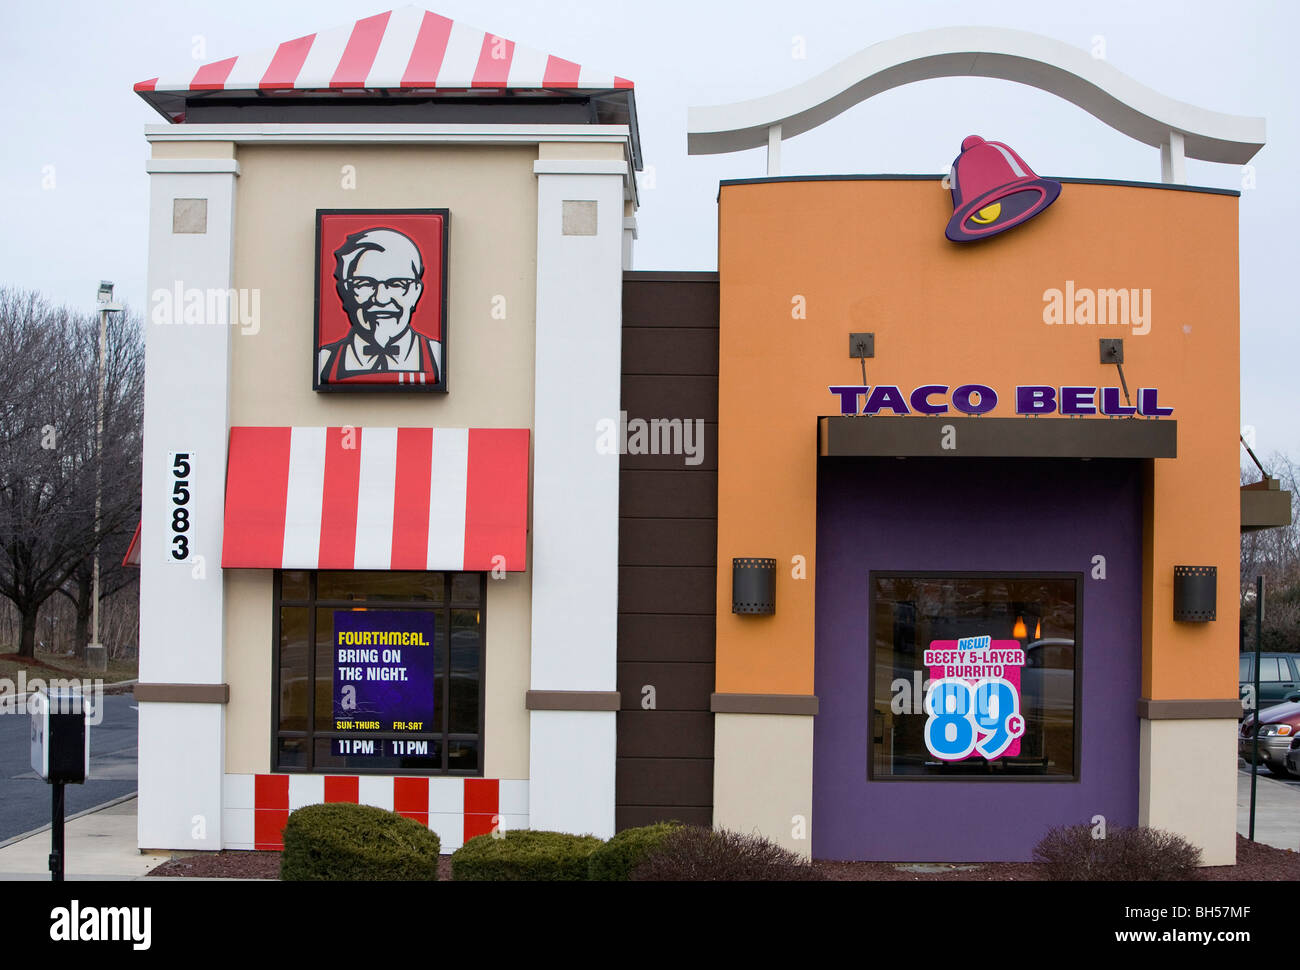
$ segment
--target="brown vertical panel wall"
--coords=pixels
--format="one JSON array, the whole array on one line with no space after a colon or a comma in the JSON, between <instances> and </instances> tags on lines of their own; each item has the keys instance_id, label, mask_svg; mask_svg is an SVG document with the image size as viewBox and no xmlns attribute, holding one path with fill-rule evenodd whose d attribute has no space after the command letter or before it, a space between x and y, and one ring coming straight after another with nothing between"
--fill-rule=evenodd
<instances>
[{"instance_id":1,"label":"brown vertical panel wall","mask_svg":"<svg viewBox=\"0 0 1300 970\"><path fill-rule=\"evenodd\" d=\"M718 274L629 272L624 275L622 347L622 406L629 418L703 419L705 430L702 462L689 466L682 455L622 455L620 466L618 685L622 698L617 727L616 824L617 830L667 819L711 825L714 739L709 700L715 685L718 345ZM643 709L644 686L655 687L655 709Z\"/></svg>"}]
</instances>

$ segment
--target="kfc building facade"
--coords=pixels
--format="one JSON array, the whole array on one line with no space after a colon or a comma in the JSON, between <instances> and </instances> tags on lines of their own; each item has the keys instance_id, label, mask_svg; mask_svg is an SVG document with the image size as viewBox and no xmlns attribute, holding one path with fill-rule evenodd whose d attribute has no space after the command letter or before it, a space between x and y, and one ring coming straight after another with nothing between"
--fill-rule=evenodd
<instances>
[{"instance_id":1,"label":"kfc building facade","mask_svg":"<svg viewBox=\"0 0 1300 970\"><path fill-rule=\"evenodd\" d=\"M1049 826L1093 821L1174 829L1201 845L1209 865L1234 859L1237 607L1239 532L1282 522L1277 489L1238 487L1237 192L1183 185L1184 156L1242 164L1263 146L1263 121L1219 115L1168 99L1067 45L1019 32L969 28L925 32L877 45L805 85L748 103L690 111L692 154L768 146L768 176L721 183L717 274L632 271L640 148L632 84L410 6L136 87L168 121L152 127L149 291L160 294L148 330L143 514L139 819L141 848L276 848L290 810L316 801L362 801L409 814L437 830L447 851L496 826L597 833L669 818L757 831L818 859L1024 860ZM1163 183L1046 178L995 133L964 138L948 176L780 176L780 145L876 91L923 78L972 74L1036 84L1162 151Z\"/></svg>"},{"instance_id":2,"label":"kfc building facade","mask_svg":"<svg viewBox=\"0 0 1300 970\"><path fill-rule=\"evenodd\" d=\"M142 573L139 844L194 849L274 847L291 808L328 799L371 802L425 819L449 848L498 824L613 833L618 458L592 448L595 422L618 411L620 282L633 235L639 145L631 83L410 6L135 87L168 123L152 126L149 291L181 297L155 303L147 339L146 481L139 555Z\"/></svg>"}]
</instances>

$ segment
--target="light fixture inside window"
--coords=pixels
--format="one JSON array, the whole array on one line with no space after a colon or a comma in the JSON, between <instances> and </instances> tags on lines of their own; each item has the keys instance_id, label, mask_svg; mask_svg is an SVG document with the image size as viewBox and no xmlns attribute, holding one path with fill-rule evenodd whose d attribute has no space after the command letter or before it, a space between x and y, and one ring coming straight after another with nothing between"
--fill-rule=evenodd
<instances>
[{"instance_id":1,"label":"light fixture inside window","mask_svg":"<svg viewBox=\"0 0 1300 970\"><path fill-rule=\"evenodd\" d=\"M1040 618L1036 623L1036 627L1034 636L1036 640L1042 639L1041 620Z\"/></svg>"},{"instance_id":2,"label":"light fixture inside window","mask_svg":"<svg viewBox=\"0 0 1300 970\"><path fill-rule=\"evenodd\" d=\"M1027 636L1027 629L1022 616L1018 616L1014 626L1012 636L1017 639L1025 639Z\"/></svg>"}]
</instances>

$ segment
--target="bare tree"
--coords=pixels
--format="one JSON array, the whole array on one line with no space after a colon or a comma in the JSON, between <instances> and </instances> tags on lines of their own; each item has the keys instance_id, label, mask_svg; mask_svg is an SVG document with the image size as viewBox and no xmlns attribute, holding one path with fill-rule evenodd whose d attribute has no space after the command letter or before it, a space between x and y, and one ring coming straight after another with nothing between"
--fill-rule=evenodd
<instances>
[{"instance_id":1,"label":"bare tree","mask_svg":"<svg viewBox=\"0 0 1300 970\"><path fill-rule=\"evenodd\" d=\"M19 656L33 657L40 606L66 584L105 538L133 528L139 512L141 432L143 393L143 342L140 322L125 313L110 314L107 330L103 437L96 443L99 322L95 314L77 314L50 305L35 293L0 289L0 474L0 594L12 601L20 616ZM103 495L99 531L94 527L97 471Z\"/></svg>"},{"instance_id":2,"label":"bare tree","mask_svg":"<svg viewBox=\"0 0 1300 970\"><path fill-rule=\"evenodd\" d=\"M124 528L111 532L103 530L100 548L101 562L99 599L102 604L118 592L138 582L139 568L132 566L123 566L122 562L134 532L134 523L129 522ZM87 558L77 565L69 579L58 591L73 605L75 616L74 648L77 658L85 658L85 647L89 642L94 595L93 580L93 559ZM105 639L101 630L101 641Z\"/></svg>"},{"instance_id":3,"label":"bare tree","mask_svg":"<svg viewBox=\"0 0 1300 970\"><path fill-rule=\"evenodd\" d=\"M1300 508L1294 502L1300 495L1300 469L1290 457L1276 451L1262 462L1271 476L1279 480L1280 487L1293 495L1292 521L1289 525L1246 533L1241 536L1241 642L1243 647L1254 639L1255 587L1256 576L1265 578L1266 603L1262 642L1263 650L1300 651ZM1242 467L1241 482L1245 484L1260 480L1259 470L1252 465Z\"/></svg>"}]
</instances>

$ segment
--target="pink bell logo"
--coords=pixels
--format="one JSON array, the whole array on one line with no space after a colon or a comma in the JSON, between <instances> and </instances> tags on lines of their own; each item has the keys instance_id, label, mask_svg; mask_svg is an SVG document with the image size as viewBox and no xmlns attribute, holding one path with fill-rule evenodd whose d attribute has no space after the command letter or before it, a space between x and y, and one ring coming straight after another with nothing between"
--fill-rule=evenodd
<instances>
[{"instance_id":1,"label":"pink bell logo","mask_svg":"<svg viewBox=\"0 0 1300 970\"><path fill-rule=\"evenodd\" d=\"M946 238L955 242L972 241L989 237L1021 224L1046 209L1059 195L1062 186L1055 181L1038 177L1015 151L1003 143L987 141L975 134L963 139L961 153L953 163L950 178L954 211L945 231Z\"/></svg>"}]
</instances>

